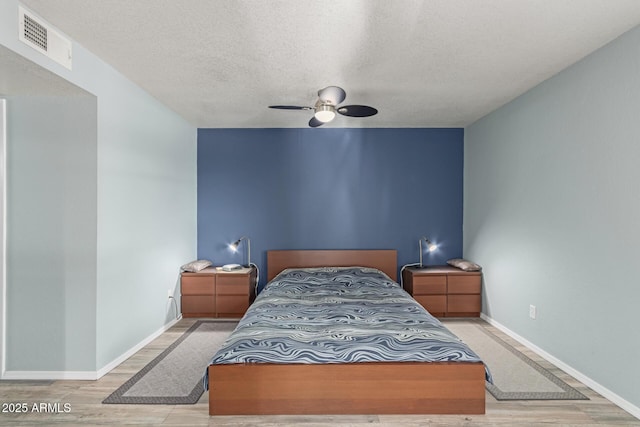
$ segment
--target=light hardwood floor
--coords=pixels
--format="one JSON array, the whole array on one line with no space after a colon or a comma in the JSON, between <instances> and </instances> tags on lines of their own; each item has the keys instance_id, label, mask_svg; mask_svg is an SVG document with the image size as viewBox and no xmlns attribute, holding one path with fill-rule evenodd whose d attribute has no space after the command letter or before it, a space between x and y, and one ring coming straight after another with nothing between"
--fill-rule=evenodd
<instances>
[{"instance_id":1,"label":"light hardwood floor","mask_svg":"<svg viewBox=\"0 0 640 427\"><path fill-rule=\"evenodd\" d=\"M183 319L172 328L98 381L0 381L0 403L13 402L26 402L29 406L29 412L22 414L0 413L0 425L125 425L129 424L148 425L220 426L259 425L355 426L374 424L388 426L531 426L542 425L585 426L593 425L606 426L623 425L640 427L640 421L602 397L493 327L482 321L476 321L517 348L528 356L589 397L589 401L524 401L498 402L487 392L486 414L461 416L449 415L394 416L382 415L340 416L240 416L208 417L207 392L196 405L105 405L100 402L118 387L142 368L182 334L197 319ZM41 413L31 411L33 403L60 403L61 413ZM69 404L69 412L64 412L64 404Z\"/></svg>"}]
</instances>

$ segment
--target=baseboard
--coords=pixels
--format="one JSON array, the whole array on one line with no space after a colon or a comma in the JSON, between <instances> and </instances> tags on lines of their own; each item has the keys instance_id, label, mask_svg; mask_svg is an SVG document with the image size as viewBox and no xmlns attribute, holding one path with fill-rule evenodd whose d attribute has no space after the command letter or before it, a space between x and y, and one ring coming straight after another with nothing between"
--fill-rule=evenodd
<instances>
[{"instance_id":1,"label":"baseboard","mask_svg":"<svg viewBox=\"0 0 640 427\"><path fill-rule=\"evenodd\" d=\"M104 367L96 371L5 371L2 376L2 380L97 380L109 372L141 349L177 323L182 318L181 316L176 319L166 324L120 356L115 359Z\"/></svg>"},{"instance_id":2,"label":"baseboard","mask_svg":"<svg viewBox=\"0 0 640 427\"><path fill-rule=\"evenodd\" d=\"M45 380L97 380L96 371L5 371L2 377L2 380L30 380L34 381Z\"/></svg>"},{"instance_id":3,"label":"baseboard","mask_svg":"<svg viewBox=\"0 0 640 427\"><path fill-rule=\"evenodd\" d=\"M483 313L479 316L488 323L506 334L531 350L543 358L578 380L610 401L635 417L640 419L640 408L631 403L587 376L568 365L529 341Z\"/></svg>"}]
</instances>

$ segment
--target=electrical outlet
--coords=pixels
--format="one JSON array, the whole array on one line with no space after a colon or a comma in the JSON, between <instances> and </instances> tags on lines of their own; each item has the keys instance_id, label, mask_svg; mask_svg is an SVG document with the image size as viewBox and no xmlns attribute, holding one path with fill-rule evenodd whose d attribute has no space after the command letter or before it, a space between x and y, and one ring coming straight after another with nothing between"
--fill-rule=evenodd
<instances>
[{"instance_id":1,"label":"electrical outlet","mask_svg":"<svg viewBox=\"0 0 640 427\"><path fill-rule=\"evenodd\" d=\"M169 288L167 294L169 299L170 298L174 295L172 295L172 290L170 289Z\"/></svg>"},{"instance_id":2,"label":"electrical outlet","mask_svg":"<svg viewBox=\"0 0 640 427\"><path fill-rule=\"evenodd\" d=\"M531 305L529 307L529 317L532 319L536 319L537 313L536 306L532 305Z\"/></svg>"}]
</instances>

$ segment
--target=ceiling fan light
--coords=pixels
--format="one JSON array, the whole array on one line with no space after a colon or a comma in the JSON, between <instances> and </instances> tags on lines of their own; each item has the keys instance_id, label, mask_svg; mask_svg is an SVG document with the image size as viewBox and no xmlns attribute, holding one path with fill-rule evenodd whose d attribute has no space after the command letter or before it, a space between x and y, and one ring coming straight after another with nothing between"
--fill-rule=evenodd
<instances>
[{"instance_id":1,"label":"ceiling fan light","mask_svg":"<svg viewBox=\"0 0 640 427\"><path fill-rule=\"evenodd\" d=\"M323 104L325 105L319 105L316 109L316 111L314 115L316 119L324 123L329 122L334 119L336 114L333 105Z\"/></svg>"}]
</instances>

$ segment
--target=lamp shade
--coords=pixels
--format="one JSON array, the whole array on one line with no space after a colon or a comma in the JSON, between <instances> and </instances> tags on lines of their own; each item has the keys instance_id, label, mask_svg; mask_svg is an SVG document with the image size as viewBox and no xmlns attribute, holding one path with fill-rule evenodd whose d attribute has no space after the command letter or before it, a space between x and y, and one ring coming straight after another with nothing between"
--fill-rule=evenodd
<instances>
[{"instance_id":1,"label":"lamp shade","mask_svg":"<svg viewBox=\"0 0 640 427\"><path fill-rule=\"evenodd\" d=\"M322 105L317 106L314 116L316 119L324 123L329 122L334 119L336 114L335 109L332 105L324 104L320 104Z\"/></svg>"},{"instance_id":2,"label":"lamp shade","mask_svg":"<svg viewBox=\"0 0 640 427\"><path fill-rule=\"evenodd\" d=\"M250 252L250 240L248 237L244 236L233 242L228 245L229 249L233 251L234 253L238 251L238 248L240 244L243 240L246 240L247 244L247 265L251 265Z\"/></svg>"},{"instance_id":3,"label":"lamp shade","mask_svg":"<svg viewBox=\"0 0 640 427\"><path fill-rule=\"evenodd\" d=\"M419 239L419 250L420 266L422 269L423 265L423 251L422 242L425 241L427 250L429 252L433 252L437 250L438 246L426 237L423 236L423 237Z\"/></svg>"}]
</instances>

